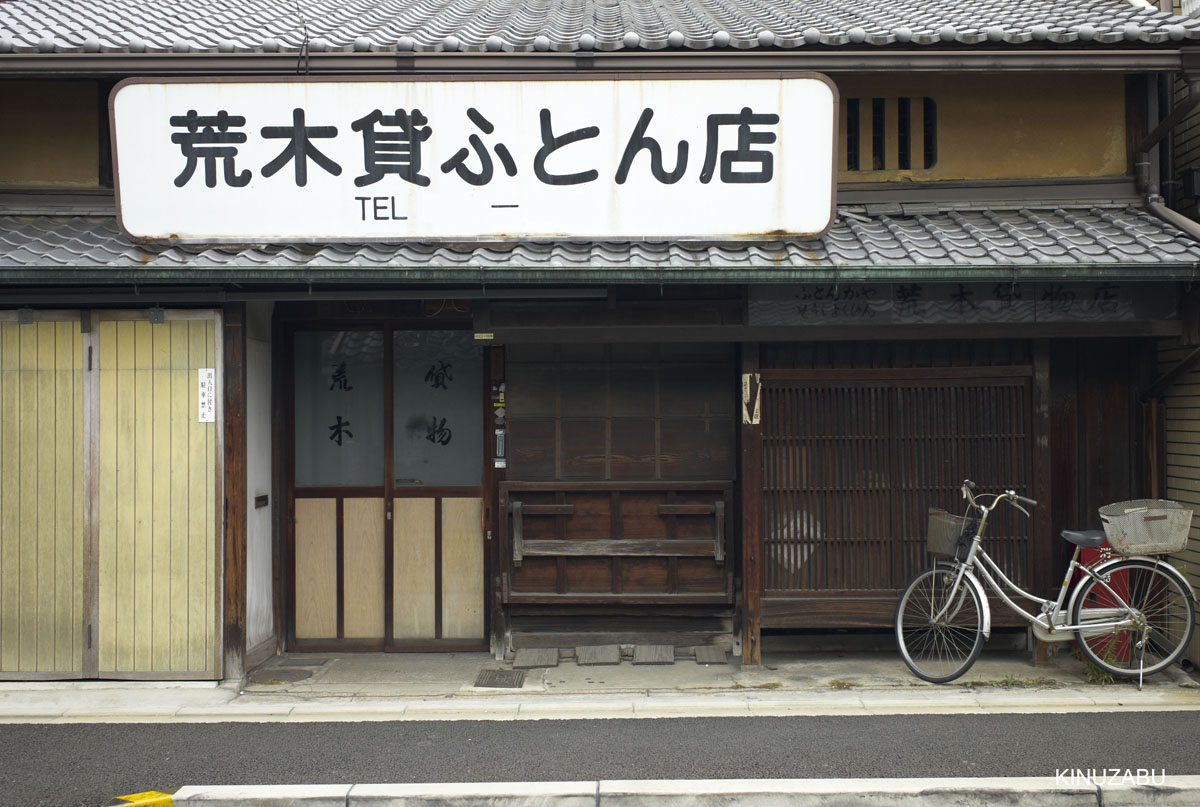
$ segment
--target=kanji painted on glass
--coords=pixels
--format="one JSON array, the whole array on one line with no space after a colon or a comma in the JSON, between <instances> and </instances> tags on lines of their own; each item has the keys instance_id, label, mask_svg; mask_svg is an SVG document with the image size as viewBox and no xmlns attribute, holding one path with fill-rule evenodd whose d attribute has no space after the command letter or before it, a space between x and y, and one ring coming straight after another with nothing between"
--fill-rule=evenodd
<instances>
[{"instance_id":1,"label":"kanji painted on glass","mask_svg":"<svg viewBox=\"0 0 1200 807\"><path fill-rule=\"evenodd\" d=\"M273 139L287 138L289 142L280 154L261 169L264 177L271 177L290 161L294 161L295 179L297 185L302 187L307 185L308 169L307 165L310 158L329 173L335 176L341 175L342 167L320 151L311 141L312 139L335 138L338 130L335 126L321 126L309 127L305 125L305 110L296 107L293 111L293 126L268 126L262 128L261 133L264 138Z\"/></svg>"},{"instance_id":2,"label":"kanji painted on glass","mask_svg":"<svg viewBox=\"0 0 1200 807\"><path fill-rule=\"evenodd\" d=\"M443 163L440 168L443 173L455 172L461 179L474 186L486 185L492 180L494 171L491 157L479 136L473 133L467 139L481 165L478 171L473 171L465 165L470 153L466 147L461 148L450 158ZM509 177L517 176L517 168L512 156L504 142L493 147ZM480 130L489 135L494 132L494 125L473 107L467 109L467 116Z\"/></svg>"},{"instance_id":3,"label":"kanji painted on glass","mask_svg":"<svg viewBox=\"0 0 1200 807\"><path fill-rule=\"evenodd\" d=\"M350 128L362 132L365 174L354 179L355 184L360 187L378 182L388 173L396 174L406 181L422 187L430 185L430 179L420 173L422 158L422 143L430 137L432 133L427 117L415 108L410 113L403 109L396 109L394 115L385 115L378 109L352 123ZM377 131L377 125L394 130L383 132Z\"/></svg>"},{"instance_id":4,"label":"kanji painted on glass","mask_svg":"<svg viewBox=\"0 0 1200 807\"><path fill-rule=\"evenodd\" d=\"M193 108L184 115L171 116L169 122L172 127L184 127L188 131L171 134L171 141L179 145L186 162L184 169L174 180L176 187L182 187L192 178L200 159L204 160L205 184L209 189L217 186L216 160L222 160L223 177L226 184L232 187L243 187L249 183L252 173L248 170L236 171L234 160L238 152L237 145L247 142L247 133L229 130L233 127L244 127L246 122L245 116L231 115L225 110L219 110L216 115L201 116Z\"/></svg>"},{"instance_id":5,"label":"kanji painted on glass","mask_svg":"<svg viewBox=\"0 0 1200 807\"><path fill-rule=\"evenodd\" d=\"M678 141L675 168L667 172L663 164L662 151L658 141L646 135L654 110L645 107L628 141L615 176L616 184L625 184L631 167L639 152L646 149L649 153L651 175L658 181L665 184L673 184L681 178L686 170L689 146L688 141Z\"/></svg>"},{"instance_id":6,"label":"kanji painted on glass","mask_svg":"<svg viewBox=\"0 0 1200 807\"><path fill-rule=\"evenodd\" d=\"M426 440L441 445L447 445L451 442L452 436L452 430L446 427L446 417L439 420L436 416L432 416L430 425L427 427Z\"/></svg>"},{"instance_id":7,"label":"kanji painted on glass","mask_svg":"<svg viewBox=\"0 0 1200 807\"><path fill-rule=\"evenodd\" d=\"M574 130L557 137L553 135L550 110L543 108L539 114L542 145L535 156L534 167L535 176L546 185L573 185L595 181L600 174L594 169L568 174L551 174L546 169L546 161L552 153L565 146L578 141L598 137L600 129L594 125Z\"/></svg>"},{"instance_id":8,"label":"kanji painted on glass","mask_svg":"<svg viewBox=\"0 0 1200 807\"><path fill-rule=\"evenodd\" d=\"M433 389L448 389L447 385L447 381L453 381L453 376L450 375L449 371L453 364L438 360L436 365L431 365L429 370L425 376L424 381L430 384Z\"/></svg>"},{"instance_id":9,"label":"kanji painted on glass","mask_svg":"<svg viewBox=\"0 0 1200 807\"><path fill-rule=\"evenodd\" d=\"M349 429L351 422L343 419L341 415L337 415L335 423L327 428L332 432L329 436L330 441L335 441L338 446L343 446L343 439L353 439L353 433Z\"/></svg>"},{"instance_id":10,"label":"kanji painted on glass","mask_svg":"<svg viewBox=\"0 0 1200 807\"><path fill-rule=\"evenodd\" d=\"M329 388L330 392L336 388L342 391L349 391L353 389L348 382L346 363L347 362L343 361L339 364L334 366L334 371L331 378L331 383Z\"/></svg>"},{"instance_id":11,"label":"kanji painted on glass","mask_svg":"<svg viewBox=\"0 0 1200 807\"><path fill-rule=\"evenodd\" d=\"M706 156L700 179L702 183L710 182L717 163L719 132L721 126L737 126L737 149L720 151L720 180L725 183L767 183L773 178L774 155L769 151L751 149L752 144L766 145L776 142L775 132L751 132L751 125L773 125L779 122L779 115L771 113L754 114L750 107L744 107L739 114L716 114L708 116ZM734 163L758 163L758 171L734 170Z\"/></svg>"}]
</instances>

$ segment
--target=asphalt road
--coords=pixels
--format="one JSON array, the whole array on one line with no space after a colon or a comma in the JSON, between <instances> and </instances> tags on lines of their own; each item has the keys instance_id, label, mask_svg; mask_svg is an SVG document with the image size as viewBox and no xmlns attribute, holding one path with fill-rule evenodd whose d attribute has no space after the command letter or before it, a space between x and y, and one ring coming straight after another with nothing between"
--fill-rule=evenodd
<instances>
[{"instance_id":1,"label":"asphalt road","mask_svg":"<svg viewBox=\"0 0 1200 807\"><path fill-rule=\"evenodd\" d=\"M929 715L768 718L711 718L640 720L470 722L0 725L0 805L99 805L116 795L187 784L345 783L627 779L999 776L1054 776L1056 768L1152 768L1170 775L1200 774L1200 712L1191 711L1053 715Z\"/></svg>"}]
</instances>

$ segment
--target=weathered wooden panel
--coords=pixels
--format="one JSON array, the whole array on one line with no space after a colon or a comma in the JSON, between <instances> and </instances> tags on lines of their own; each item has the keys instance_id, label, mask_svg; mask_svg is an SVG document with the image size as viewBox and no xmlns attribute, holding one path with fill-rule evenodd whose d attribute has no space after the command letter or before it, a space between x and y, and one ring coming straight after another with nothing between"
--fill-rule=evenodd
<instances>
[{"instance_id":1,"label":"weathered wooden panel","mask_svg":"<svg viewBox=\"0 0 1200 807\"><path fill-rule=\"evenodd\" d=\"M566 564L566 588L568 593L592 593L609 592L612 588L612 565L613 561L609 558L570 558Z\"/></svg>"},{"instance_id":2,"label":"weathered wooden panel","mask_svg":"<svg viewBox=\"0 0 1200 807\"><path fill-rule=\"evenodd\" d=\"M82 453L82 339L77 322L42 322L28 325L0 323L0 673L48 673L69 676L82 673L82 492L79 472Z\"/></svg>"},{"instance_id":3,"label":"weathered wooden panel","mask_svg":"<svg viewBox=\"0 0 1200 807\"><path fill-rule=\"evenodd\" d=\"M355 499L346 497L343 502L343 567L344 579L343 594L344 602L343 637L381 639L384 634L384 524L384 500L380 498Z\"/></svg>"},{"instance_id":4,"label":"weathered wooden panel","mask_svg":"<svg viewBox=\"0 0 1200 807\"><path fill-rule=\"evenodd\" d=\"M1160 467L1165 470L1165 486L1164 497L1200 509L1200 452L1200 430L1192 428L1200 419L1200 365L1195 365L1179 375L1165 391L1162 414L1165 424L1165 460ZM1200 519L1194 519L1189 534L1189 543L1183 551L1170 556L1170 561L1187 576L1193 587L1200 591ZM1158 372L1165 373L1173 370L1195 347L1173 338L1159 343ZM1200 664L1200 614L1197 614L1197 623L1186 655L1193 663Z\"/></svg>"},{"instance_id":5,"label":"weathered wooden panel","mask_svg":"<svg viewBox=\"0 0 1200 807\"><path fill-rule=\"evenodd\" d=\"M197 370L215 367L215 323L210 320L180 320L154 325L144 321L125 320L100 322L99 424L100 428L99 477L99 672L134 675L161 671L206 677L214 673L216 549L216 423L200 423L197 414Z\"/></svg>"},{"instance_id":6,"label":"weathered wooden panel","mask_svg":"<svg viewBox=\"0 0 1200 807\"><path fill-rule=\"evenodd\" d=\"M442 639L482 639L484 632L483 604L484 567L483 539L481 532L482 500L478 498L443 498L442 503Z\"/></svg>"},{"instance_id":7,"label":"weathered wooden panel","mask_svg":"<svg viewBox=\"0 0 1200 807\"><path fill-rule=\"evenodd\" d=\"M394 569L393 598L393 639L432 638L436 636L436 569L435 498L399 498L393 500L393 565Z\"/></svg>"},{"instance_id":8,"label":"weathered wooden panel","mask_svg":"<svg viewBox=\"0 0 1200 807\"><path fill-rule=\"evenodd\" d=\"M732 566L726 562L731 495L730 483L648 482L505 482L500 485L507 511L501 525L500 550L506 566L507 593L512 602L541 602L588 603L629 601L666 603L700 597L710 602L728 602Z\"/></svg>"},{"instance_id":9,"label":"weathered wooden panel","mask_svg":"<svg viewBox=\"0 0 1200 807\"><path fill-rule=\"evenodd\" d=\"M509 439L508 478L530 480L607 480L732 479L734 475L734 411L736 386L730 346L701 344L684 349L674 345L557 345L548 351L511 348L507 368Z\"/></svg>"},{"instance_id":10,"label":"weathered wooden panel","mask_svg":"<svg viewBox=\"0 0 1200 807\"><path fill-rule=\"evenodd\" d=\"M337 500L332 498L318 499L297 499L295 505L295 634L298 639L312 638L316 639L337 638Z\"/></svg>"}]
</instances>

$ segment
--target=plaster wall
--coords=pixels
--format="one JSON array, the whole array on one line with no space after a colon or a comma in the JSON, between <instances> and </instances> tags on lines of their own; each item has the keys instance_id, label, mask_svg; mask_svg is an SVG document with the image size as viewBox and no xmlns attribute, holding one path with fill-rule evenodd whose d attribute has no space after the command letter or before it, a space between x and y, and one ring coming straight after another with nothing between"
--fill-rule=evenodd
<instances>
[{"instance_id":1,"label":"plaster wall","mask_svg":"<svg viewBox=\"0 0 1200 807\"><path fill-rule=\"evenodd\" d=\"M88 81L0 81L0 176L0 187L41 187L94 188L99 186L99 104L97 83Z\"/></svg>"},{"instance_id":2,"label":"plaster wall","mask_svg":"<svg viewBox=\"0 0 1200 807\"><path fill-rule=\"evenodd\" d=\"M848 76L835 78L842 101L839 119L839 183L872 182L1070 178L1120 176L1127 174L1124 77L1116 74L1050 75L1026 74L994 75L947 75L910 74L893 76ZM884 131L892 154L898 130L894 98L933 99L937 109L937 161L932 167L897 170L898 163L889 160L884 170L846 171L846 99L860 98L862 166L869 168L872 145L871 99L880 98L888 102ZM922 133L914 131L914 151L918 152ZM913 165L920 165L914 153Z\"/></svg>"},{"instance_id":3,"label":"plaster wall","mask_svg":"<svg viewBox=\"0 0 1200 807\"><path fill-rule=\"evenodd\" d=\"M264 507L256 507L254 501L257 496L270 496L272 491L271 469L272 463L271 404L271 333L270 326L272 303L247 303L246 379L247 483L248 487L246 596L247 600L247 647L251 652L274 637L274 607L272 545L272 512L275 502L271 501Z\"/></svg>"}]
</instances>

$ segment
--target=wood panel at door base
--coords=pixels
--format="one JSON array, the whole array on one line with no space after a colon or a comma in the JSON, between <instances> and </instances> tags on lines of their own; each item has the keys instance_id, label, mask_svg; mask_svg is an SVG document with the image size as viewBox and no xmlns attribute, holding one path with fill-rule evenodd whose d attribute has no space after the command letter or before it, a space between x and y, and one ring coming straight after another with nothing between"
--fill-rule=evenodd
<instances>
[{"instance_id":1,"label":"wood panel at door base","mask_svg":"<svg viewBox=\"0 0 1200 807\"><path fill-rule=\"evenodd\" d=\"M295 504L295 632L297 639L328 639L337 637L337 559L336 555L337 499L296 499Z\"/></svg>"},{"instance_id":2,"label":"wood panel at door base","mask_svg":"<svg viewBox=\"0 0 1200 807\"><path fill-rule=\"evenodd\" d=\"M348 585L344 586L344 615L343 636L348 639L371 639L382 638L384 634L384 498L360 499L346 498L343 504L343 535L344 575Z\"/></svg>"},{"instance_id":3,"label":"wood panel at door base","mask_svg":"<svg viewBox=\"0 0 1200 807\"><path fill-rule=\"evenodd\" d=\"M448 639L482 639L484 634L483 603L484 568L482 534L482 500L478 498L444 498L442 502L442 637Z\"/></svg>"},{"instance_id":4,"label":"wood panel at door base","mask_svg":"<svg viewBox=\"0 0 1200 807\"><path fill-rule=\"evenodd\" d=\"M436 633L435 566L435 498L398 498L393 500L393 639L399 641L435 638Z\"/></svg>"}]
</instances>

